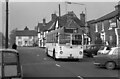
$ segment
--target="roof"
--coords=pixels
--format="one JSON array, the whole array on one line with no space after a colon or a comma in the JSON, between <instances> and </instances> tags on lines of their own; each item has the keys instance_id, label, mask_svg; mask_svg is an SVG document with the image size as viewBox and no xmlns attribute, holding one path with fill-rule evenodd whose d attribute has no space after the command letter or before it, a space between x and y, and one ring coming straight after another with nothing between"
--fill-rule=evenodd
<instances>
[{"instance_id":1,"label":"roof","mask_svg":"<svg viewBox=\"0 0 120 79\"><path fill-rule=\"evenodd\" d=\"M96 23L102 21L111 19L115 17L116 16L118 16L118 10L114 10L116 11L113 11L97 19L92 23Z\"/></svg>"},{"instance_id":2,"label":"roof","mask_svg":"<svg viewBox=\"0 0 120 79\"><path fill-rule=\"evenodd\" d=\"M9 49L0 49L0 51L5 51L14 52L18 53L18 51L17 50L8 48Z\"/></svg>"},{"instance_id":3,"label":"roof","mask_svg":"<svg viewBox=\"0 0 120 79\"><path fill-rule=\"evenodd\" d=\"M16 36L37 36L37 31L33 30L17 30L16 32Z\"/></svg>"},{"instance_id":4,"label":"roof","mask_svg":"<svg viewBox=\"0 0 120 79\"><path fill-rule=\"evenodd\" d=\"M55 23L57 18L57 14L56 17L47 23L46 24L40 23L39 22L37 28L39 28L39 31L43 31L43 32L47 30L50 30L55 29Z\"/></svg>"},{"instance_id":5,"label":"roof","mask_svg":"<svg viewBox=\"0 0 120 79\"><path fill-rule=\"evenodd\" d=\"M60 21L59 19L60 26L65 26L68 20L71 19L75 22L81 27L85 26L84 25L81 20L77 18L77 17L74 13L73 11L72 15L70 14L66 14L60 17Z\"/></svg>"},{"instance_id":6,"label":"roof","mask_svg":"<svg viewBox=\"0 0 120 79\"><path fill-rule=\"evenodd\" d=\"M56 23L59 17L59 23L60 27L66 26L65 27L69 25L70 23L68 21L70 18L72 21L73 24L74 22L74 26L81 27L85 26L84 25L81 20L79 20L75 14L74 13L74 12L69 13L71 14L66 14L60 17L57 16L57 14L55 18L44 25L43 23L38 23L39 32L40 31L44 31L49 30L47 31L52 30L56 29L55 28ZM73 27L72 24L71 26Z\"/></svg>"},{"instance_id":7,"label":"roof","mask_svg":"<svg viewBox=\"0 0 120 79\"><path fill-rule=\"evenodd\" d=\"M52 25L50 26L49 30L51 30L55 29L55 26L58 19L59 22L59 26L62 27L75 28L79 28L84 26L84 25L81 20L79 20L75 14L73 13L75 12L70 12L70 15L69 13L55 19Z\"/></svg>"}]
</instances>

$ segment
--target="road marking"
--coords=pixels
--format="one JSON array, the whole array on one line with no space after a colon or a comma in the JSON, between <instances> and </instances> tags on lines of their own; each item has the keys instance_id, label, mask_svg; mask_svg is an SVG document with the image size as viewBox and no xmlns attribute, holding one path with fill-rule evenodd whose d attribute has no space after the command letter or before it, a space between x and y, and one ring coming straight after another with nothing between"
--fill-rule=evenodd
<instances>
[{"instance_id":1,"label":"road marking","mask_svg":"<svg viewBox=\"0 0 120 79\"><path fill-rule=\"evenodd\" d=\"M77 76L78 78L83 79L81 76Z\"/></svg>"},{"instance_id":2,"label":"road marking","mask_svg":"<svg viewBox=\"0 0 120 79\"><path fill-rule=\"evenodd\" d=\"M44 60L47 60L47 58L44 58Z\"/></svg>"},{"instance_id":3,"label":"road marking","mask_svg":"<svg viewBox=\"0 0 120 79\"><path fill-rule=\"evenodd\" d=\"M39 56L39 54L36 55Z\"/></svg>"},{"instance_id":4,"label":"road marking","mask_svg":"<svg viewBox=\"0 0 120 79\"><path fill-rule=\"evenodd\" d=\"M60 65L56 64L57 67L62 67Z\"/></svg>"}]
</instances>

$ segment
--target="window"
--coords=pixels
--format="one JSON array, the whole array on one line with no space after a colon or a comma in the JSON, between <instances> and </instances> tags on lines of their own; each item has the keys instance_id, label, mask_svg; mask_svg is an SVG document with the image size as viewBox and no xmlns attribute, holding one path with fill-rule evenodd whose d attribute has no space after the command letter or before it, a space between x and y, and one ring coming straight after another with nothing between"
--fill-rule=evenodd
<instances>
[{"instance_id":1,"label":"window","mask_svg":"<svg viewBox=\"0 0 120 79\"><path fill-rule=\"evenodd\" d=\"M99 25L95 24L95 32L98 32L98 26Z\"/></svg>"},{"instance_id":2,"label":"window","mask_svg":"<svg viewBox=\"0 0 120 79\"><path fill-rule=\"evenodd\" d=\"M18 39L21 39L23 37L19 36L18 35Z\"/></svg>"},{"instance_id":3,"label":"window","mask_svg":"<svg viewBox=\"0 0 120 79\"><path fill-rule=\"evenodd\" d=\"M110 50L110 46L109 48L108 46L106 50Z\"/></svg>"},{"instance_id":4,"label":"window","mask_svg":"<svg viewBox=\"0 0 120 79\"><path fill-rule=\"evenodd\" d=\"M29 39L32 39L32 36L29 36Z\"/></svg>"},{"instance_id":5,"label":"window","mask_svg":"<svg viewBox=\"0 0 120 79\"><path fill-rule=\"evenodd\" d=\"M68 34L60 34L59 38L60 44L63 44L70 43L70 35Z\"/></svg>"},{"instance_id":6,"label":"window","mask_svg":"<svg viewBox=\"0 0 120 79\"><path fill-rule=\"evenodd\" d=\"M104 22L102 22L102 32L104 32Z\"/></svg>"},{"instance_id":7,"label":"window","mask_svg":"<svg viewBox=\"0 0 120 79\"><path fill-rule=\"evenodd\" d=\"M22 41L18 41L18 46L21 46L22 45Z\"/></svg>"},{"instance_id":8,"label":"window","mask_svg":"<svg viewBox=\"0 0 120 79\"><path fill-rule=\"evenodd\" d=\"M82 36L80 35L72 35L72 45L81 45L82 43Z\"/></svg>"},{"instance_id":9,"label":"window","mask_svg":"<svg viewBox=\"0 0 120 79\"><path fill-rule=\"evenodd\" d=\"M5 64L6 63L10 63L17 62L16 54L12 53L4 52L3 55Z\"/></svg>"}]
</instances>

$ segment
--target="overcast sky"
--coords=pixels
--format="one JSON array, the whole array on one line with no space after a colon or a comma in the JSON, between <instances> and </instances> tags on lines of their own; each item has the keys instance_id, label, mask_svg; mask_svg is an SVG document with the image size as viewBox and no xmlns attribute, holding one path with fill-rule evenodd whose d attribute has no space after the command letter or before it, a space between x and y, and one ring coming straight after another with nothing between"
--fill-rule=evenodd
<instances>
[{"instance_id":1,"label":"overcast sky","mask_svg":"<svg viewBox=\"0 0 120 79\"><path fill-rule=\"evenodd\" d=\"M51 2L47 0L46 2L30 2L28 1L30 0L26 0L29 2L15 2L14 1L9 3L9 31L11 31L13 29L18 28L18 30L23 30L25 26L28 26L29 29L33 30L36 25L37 27L38 22L41 23L43 18L47 19L46 20L46 22L50 21L51 17L51 14L54 13L58 14L58 4L62 5L61 6L61 15L63 15L68 11L74 11L74 12L78 17L79 18L81 17L79 16L82 11L85 11L85 7L86 7L87 11L87 19L88 21L94 19L96 19L102 16L115 10L115 8L114 8L117 3L117 1L113 2L114 1L109 2L105 1L107 2L93 2L95 1L87 2L78 2L77 0L77 3L81 3L87 5L85 6L74 4L68 5L65 4L65 1L62 0L61 2ZM5 3L3 2L1 3L0 4L0 9L2 13L2 15L0 12L0 18L2 18L2 22L0 21L1 27L2 25L2 29L0 29L0 31L4 32L5 28Z\"/></svg>"}]
</instances>

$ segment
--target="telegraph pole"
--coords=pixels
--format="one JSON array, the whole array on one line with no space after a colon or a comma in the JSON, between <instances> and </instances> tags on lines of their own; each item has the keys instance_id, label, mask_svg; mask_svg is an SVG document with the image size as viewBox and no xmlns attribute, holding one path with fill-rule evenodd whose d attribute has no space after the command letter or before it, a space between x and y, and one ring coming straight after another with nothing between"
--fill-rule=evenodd
<instances>
[{"instance_id":1,"label":"telegraph pole","mask_svg":"<svg viewBox=\"0 0 120 79\"><path fill-rule=\"evenodd\" d=\"M61 12L60 3L59 5L59 12L58 23L58 28L60 28L60 22Z\"/></svg>"},{"instance_id":2,"label":"telegraph pole","mask_svg":"<svg viewBox=\"0 0 120 79\"><path fill-rule=\"evenodd\" d=\"M5 44L5 48L8 48L8 1L10 0L6 0L6 38L5 42L6 40Z\"/></svg>"}]
</instances>

